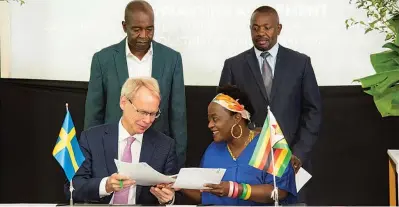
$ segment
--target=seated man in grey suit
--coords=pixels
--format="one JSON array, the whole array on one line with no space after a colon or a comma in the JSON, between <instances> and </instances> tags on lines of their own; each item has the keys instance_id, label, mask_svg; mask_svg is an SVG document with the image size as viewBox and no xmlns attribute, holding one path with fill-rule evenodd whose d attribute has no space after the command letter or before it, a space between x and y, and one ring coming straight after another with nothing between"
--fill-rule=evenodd
<instances>
[{"instance_id":1,"label":"seated man in grey suit","mask_svg":"<svg viewBox=\"0 0 399 207\"><path fill-rule=\"evenodd\" d=\"M80 139L80 145L83 153L86 159L73 178L73 186L75 190L73 194L73 198L75 202L95 202L111 204L171 204L174 200L174 191L166 188L148 187L135 185L135 181L125 176L118 174L114 159L118 159L125 162L136 163L145 162L160 173L170 175L178 173L177 162L174 140L150 127L154 121L160 114L159 106L161 101L159 85L155 79L149 77L147 78L130 78L124 84L121 90L121 94L119 104L123 112L122 116L118 122L97 126L82 132ZM120 180L123 180L123 189L120 188Z\"/></svg>"}]
</instances>

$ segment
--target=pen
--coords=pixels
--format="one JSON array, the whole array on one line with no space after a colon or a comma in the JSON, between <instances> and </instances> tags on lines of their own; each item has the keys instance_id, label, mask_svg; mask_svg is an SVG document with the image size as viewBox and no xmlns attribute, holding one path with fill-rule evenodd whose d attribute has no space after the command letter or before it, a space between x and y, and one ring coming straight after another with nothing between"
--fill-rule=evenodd
<instances>
[{"instance_id":1,"label":"pen","mask_svg":"<svg viewBox=\"0 0 399 207\"><path fill-rule=\"evenodd\" d=\"M121 180L119 180L120 188L123 189L123 181Z\"/></svg>"}]
</instances>

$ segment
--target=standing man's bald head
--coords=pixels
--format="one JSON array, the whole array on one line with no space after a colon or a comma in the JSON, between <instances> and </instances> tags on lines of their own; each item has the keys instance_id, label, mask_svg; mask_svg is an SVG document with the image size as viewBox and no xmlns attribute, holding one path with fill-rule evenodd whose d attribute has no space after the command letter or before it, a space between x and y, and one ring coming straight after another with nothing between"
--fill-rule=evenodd
<instances>
[{"instance_id":1,"label":"standing man's bald head","mask_svg":"<svg viewBox=\"0 0 399 207\"><path fill-rule=\"evenodd\" d=\"M142 59L147 52L151 46L154 34L154 14L153 10L151 6L148 2L141 0L136 0L129 2L125 9L125 15L124 20L122 23L123 28L127 35L127 39L129 48L132 54L136 56L137 58Z\"/></svg>"},{"instance_id":2,"label":"standing man's bald head","mask_svg":"<svg viewBox=\"0 0 399 207\"><path fill-rule=\"evenodd\" d=\"M137 13L142 12L152 16L153 21L154 19L154 13L151 5L147 2L143 0L134 0L130 2L129 2L125 9L125 21L127 21L128 20L130 15L134 13Z\"/></svg>"}]
</instances>

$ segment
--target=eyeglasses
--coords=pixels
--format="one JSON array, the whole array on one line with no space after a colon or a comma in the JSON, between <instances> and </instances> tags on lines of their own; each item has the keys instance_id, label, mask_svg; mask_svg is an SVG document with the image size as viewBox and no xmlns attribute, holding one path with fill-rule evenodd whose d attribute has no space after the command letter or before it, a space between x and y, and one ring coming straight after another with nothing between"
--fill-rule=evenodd
<instances>
[{"instance_id":1,"label":"eyeglasses","mask_svg":"<svg viewBox=\"0 0 399 207\"><path fill-rule=\"evenodd\" d=\"M157 112L149 112L142 110L137 109L129 98L126 97L127 99L134 108L136 111L137 112L143 117L145 117L149 115L151 119L152 118L154 119L158 118L161 114L161 112L159 108Z\"/></svg>"}]
</instances>

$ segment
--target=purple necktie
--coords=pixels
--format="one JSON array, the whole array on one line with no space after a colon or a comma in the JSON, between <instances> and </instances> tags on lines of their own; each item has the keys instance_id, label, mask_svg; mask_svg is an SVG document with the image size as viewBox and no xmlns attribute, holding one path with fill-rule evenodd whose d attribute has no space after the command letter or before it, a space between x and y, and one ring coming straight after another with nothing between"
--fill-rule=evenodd
<instances>
[{"instance_id":1,"label":"purple necktie","mask_svg":"<svg viewBox=\"0 0 399 207\"><path fill-rule=\"evenodd\" d=\"M128 204L129 195L130 187L128 187L114 193L114 197L113 204ZM132 162L131 145L134 142L135 138L133 137L128 137L127 139L127 143L124 150L121 161L130 163Z\"/></svg>"}]
</instances>

